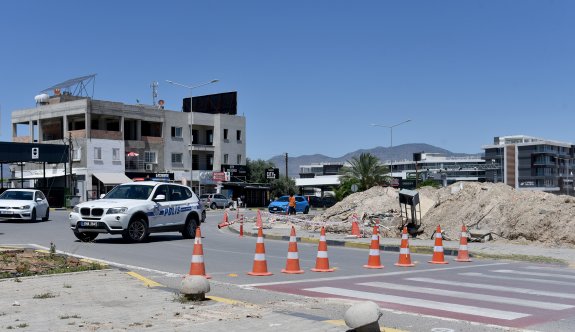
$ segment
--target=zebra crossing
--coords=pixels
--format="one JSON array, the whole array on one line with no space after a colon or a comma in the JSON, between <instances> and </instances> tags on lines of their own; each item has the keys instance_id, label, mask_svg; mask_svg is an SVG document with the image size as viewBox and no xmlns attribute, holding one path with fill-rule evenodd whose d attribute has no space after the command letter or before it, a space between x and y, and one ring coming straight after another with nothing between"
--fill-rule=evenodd
<instances>
[{"instance_id":1,"label":"zebra crossing","mask_svg":"<svg viewBox=\"0 0 575 332\"><path fill-rule=\"evenodd\" d=\"M508 269L501 269L495 266L484 269L480 272L454 271L441 273L440 271L422 271L421 275L413 274L386 276L340 280L315 281L268 286L263 288L317 297L338 298L375 301L382 308L394 311L407 312L509 327L521 328L575 316L575 271L560 267L530 266L518 265Z\"/></svg>"}]
</instances>

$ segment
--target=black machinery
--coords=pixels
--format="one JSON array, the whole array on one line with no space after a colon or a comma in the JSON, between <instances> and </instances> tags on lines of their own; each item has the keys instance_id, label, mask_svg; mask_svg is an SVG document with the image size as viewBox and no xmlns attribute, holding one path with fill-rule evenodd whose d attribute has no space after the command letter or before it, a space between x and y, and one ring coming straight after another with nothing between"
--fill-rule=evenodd
<instances>
[{"instance_id":1,"label":"black machinery","mask_svg":"<svg viewBox=\"0 0 575 332\"><path fill-rule=\"evenodd\" d=\"M421 226L421 208L419 198L419 193L414 190L401 189L399 192L399 201L401 213L402 220L402 224L400 227L400 231L405 225L409 234L414 237L424 232L419 230Z\"/></svg>"}]
</instances>

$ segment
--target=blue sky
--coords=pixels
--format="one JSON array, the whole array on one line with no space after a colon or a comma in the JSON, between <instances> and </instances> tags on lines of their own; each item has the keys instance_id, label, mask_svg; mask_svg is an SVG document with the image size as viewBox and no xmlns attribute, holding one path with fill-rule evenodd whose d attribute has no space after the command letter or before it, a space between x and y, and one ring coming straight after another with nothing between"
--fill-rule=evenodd
<instances>
[{"instance_id":1,"label":"blue sky","mask_svg":"<svg viewBox=\"0 0 575 332\"><path fill-rule=\"evenodd\" d=\"M408 119L414 120L393 129L393 144L427 143L456 152L477 153L496 136L523 134L574 143L575 105L575 1L297 1L63 1L55 2L35 1L11 1L3 4L0 19L0 75L1 141L11 140L10 111L34 106L34 96L47 87L71 78L96 73L94 98L129 103L152 103L150 82L159 81L159 98L165 100L168 109L179 110L189 90L164 83L166 79L192 85L215 79L221 82L193 90L195 96L237 90L239 112L247 117L247 156L252 159L267 159L287 151L292 156L319 153L334 157L359 149L390 145L390 129L368 126L372 123L392 125Z\"/></svg>"}]
</instances>

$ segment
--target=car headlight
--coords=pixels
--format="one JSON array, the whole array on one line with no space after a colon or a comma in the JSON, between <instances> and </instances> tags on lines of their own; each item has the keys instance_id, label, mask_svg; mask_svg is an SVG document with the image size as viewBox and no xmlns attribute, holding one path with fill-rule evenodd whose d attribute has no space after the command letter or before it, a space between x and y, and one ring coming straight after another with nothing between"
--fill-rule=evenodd
<instances>
[{"instance_id":1,"label":"car headlight","mask_svg":"<svg viewBox=\"0 0 575 332\"><path fill-rule=\"evenodd\" d=\"M26 206L21 206L20 209L25 210L30 209L30 205L24 205Z\"/></svg>"},{"instance_id":2,"label":"car headlight","mask_svg":"<svg viewBox=\"0 0 575 332\"><path fill-rule=\"evenodd\" d=\"M106 214L125 214L127 212L128 208L126 207L119 207L115 208L110 208L108 209Z\"/></svg>"},{"instance_id":3,"label":"car headlight","mask_svg":"<svg viewBox=\"0 0 575 332\"><path fill-rule=\"evenodd\" d=\"M80 209L78 206L74 206L72 210L73 213L79 213Z\"/></svg>"}]
</instances>

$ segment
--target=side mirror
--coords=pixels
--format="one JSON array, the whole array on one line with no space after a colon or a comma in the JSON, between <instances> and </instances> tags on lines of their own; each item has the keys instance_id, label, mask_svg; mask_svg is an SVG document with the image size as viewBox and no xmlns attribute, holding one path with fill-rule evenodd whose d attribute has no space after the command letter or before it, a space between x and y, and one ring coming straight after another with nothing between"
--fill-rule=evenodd
<instances>
[{"instance_id":1,"label":"side mirror","mask_svg":"<svg viewBox=\"0 0 575 332\"><path fill-rule=\"evenodd\" d=\"M154 201L164 201L166 199L165 196L166 195L160 194L158 195L154 198Z\"/></svg>"},{"instance_id":2,"label":"side mirror","mask_svg":"<svg viewBox=\"0 0 575 332\"><path fill-rule=\"evenodd\" d=\"M100 200L101 199L105 197L105 194L101 194L100 196Z\"/></svg>"},{"instance_id":3,"label":"side mirror","mask_svg":"<svg viewBox=\"0 0 575 332\"><path fill-rule=\"evenodd\" d=\"M43 199L38 197L37 199L36 197L36 201L39 202L43 201Z\"/></svg>"}]
</instances>

